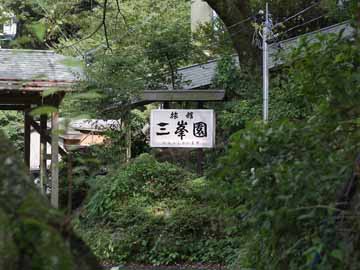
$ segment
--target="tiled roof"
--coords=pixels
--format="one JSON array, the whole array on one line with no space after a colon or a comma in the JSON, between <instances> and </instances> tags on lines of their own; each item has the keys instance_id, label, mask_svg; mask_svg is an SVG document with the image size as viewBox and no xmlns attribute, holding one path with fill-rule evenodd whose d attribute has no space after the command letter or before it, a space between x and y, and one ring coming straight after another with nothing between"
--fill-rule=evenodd
<instances>
[{"instance_id":1,"label":"tiled roof","mask_svg":"<svg viewBox=\"0 0 360 270\"><path fill-rule=\"evenodd\" d=\"M76 81L80 78L81 70L80 65L75 61L76 59L57 54L53 51L37 50L22 50L0 49L0 80L7 81L15 81L19 80L34 81L50 81L54 82L58 81L67 82L72 82Z\"/></svg>"},{"instance_id":2,"label":"tiled roof","mask_svg":"<svg viewBox=\"0 0 360 270\"><path fill-rule=\"evenodd\" d=\"M283 63L277 59L277 55L280 51L283 52L288 52L299 44L300 39L303 37L307 37L310 41L314 40L320 34L326 34L333 33L337 34L344 29L343 37L348 38L353 34L353 28L351 27L349 22L344 22L321 29L301 36L296 37L276 43L271 44L269 47L269 68L271 69L277 67ZM182 83L181 88L187 90L205 87L211 85L216 73L216 69L218 61L217 59L202 64L198 64L178 69L178 74L180 75ZM233 56L235 62L239 64L237 55Z\"/></svg>"},{"instance_id":3,"label":"tiled roof","mask_svg":"<svg viewBox=\"0 0 360 270\"><path fill-rule=\"evenodd\" d=\"M276 67L282 64L282 60L278 59L277 54L281 52L285 54L289 52L294 48L298 46L302 38L306 38L309 42L313 42L317 40L318 35L323 34L338 34L343 30L343 38L349 38L353 36L354 30L349 22L345 22L337 24L328 27L302 35L293 38L278 42L270 44L269 49L269 68L271 69Z\"/></svg>"},{"instance_id":4,"label":"tiled roof","mask_svg":"<svg viewBox=\"0 0 360 270\"><path fill-rule=\"evenodd\" d=\"M194 65L178 69L178 74L180 75L182 83L181 88L187 90L199 88L206 87L212 84L214 77L215 77L218 60L212 60L206 63ZM237 64L239 63L237 55L234 55L234 60Z\"/></svg>"}]
</instances>

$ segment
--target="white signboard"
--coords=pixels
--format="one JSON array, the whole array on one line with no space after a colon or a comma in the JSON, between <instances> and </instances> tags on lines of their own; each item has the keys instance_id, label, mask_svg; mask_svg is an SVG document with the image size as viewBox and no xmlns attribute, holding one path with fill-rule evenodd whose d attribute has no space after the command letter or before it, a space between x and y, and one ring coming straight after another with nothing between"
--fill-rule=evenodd
<instances>
[{"instance_id":1,"label":"white signboard","mask_svg":"<svg viewBox=\"0 0 360 270\"><path fill-rule=\"evenodd\" d=\"M151 110L150 129L150 146L153 147L201 148L210 148L214 147L215 141L215 116L213 110L187 110L170 109L166 110Z\"/></svg>"}]
</instances>

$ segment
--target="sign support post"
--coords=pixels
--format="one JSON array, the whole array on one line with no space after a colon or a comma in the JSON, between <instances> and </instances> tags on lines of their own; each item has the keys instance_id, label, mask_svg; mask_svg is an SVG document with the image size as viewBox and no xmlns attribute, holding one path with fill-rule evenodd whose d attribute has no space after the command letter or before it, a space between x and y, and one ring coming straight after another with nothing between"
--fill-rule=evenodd
<instances>
[{"instance_id":1,"label":"sign support post","mask_svg":"<svg viewBox=\"0 0 360 270\"><path fill-rule=\"evenodd\" d=\"M204 152L202 148L198 148L200 149L197 149L197 174L201 176L203 175L203 164L204 160L203 155L204 157ZM199 101L198 104L198 109L203 109L203 102Z\"/></svg>"},{"instance_id":2,"label":"sign support post","mask_svg":"<svg viewBox=\"0 0 360 270\"><path fill-rule=\"evenodd\" d=\"M265 21L263 29L263 120L265 123L268 122L269 114L269 70L268 66L269 56L268 43L267 43L269 32L270 34L270 27L269 12L268 3L266 3Z\"/></svg>"}]
</instances>

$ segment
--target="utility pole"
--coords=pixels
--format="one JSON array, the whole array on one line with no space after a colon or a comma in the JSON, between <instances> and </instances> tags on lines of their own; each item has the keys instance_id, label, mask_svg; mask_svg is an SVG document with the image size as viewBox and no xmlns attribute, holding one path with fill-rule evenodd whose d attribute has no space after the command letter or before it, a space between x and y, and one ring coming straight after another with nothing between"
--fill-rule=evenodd
<instances>
[{"instance_id":1,"label":"utility pole","mask_svg":"<svg viewBox=\"0 0 360 270\"><path fill-rule=\"evenodd\" d=\"M269 12L268 3L266 3L265 20L263 31L262 35L263 35L263 84L263 118L264 122L268 122L269 116L269 70L268 66L269 56L268 44L267 42L271 29L271 23L269 17Z\"/></svg>"}]
</instances>

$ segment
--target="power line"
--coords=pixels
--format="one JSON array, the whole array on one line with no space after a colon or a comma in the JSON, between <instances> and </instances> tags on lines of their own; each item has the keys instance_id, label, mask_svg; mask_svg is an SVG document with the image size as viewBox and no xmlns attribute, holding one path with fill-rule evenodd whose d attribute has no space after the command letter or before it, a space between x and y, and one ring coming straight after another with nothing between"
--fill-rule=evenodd
<instances>
[{"instance_id":1,"label":"power line","mask_svg":"<svg viewBox=\"0 0 360 270\"><path fill-rule=\"evenodd\" d=\"M253 16L249 16L249 17L234 24L227 27L227 29L230 29L238 25L240 25L249 21L253 18Z\"/></svg>"},{"instance_id":2,"label":"power line","mask_svg":"<svg viewBox=\"0 0 360 270\"><path fill-rule=\"evenodd\" d=\"M283 24L300 15L315 7L320 4L320 2L316 2L316 3L310 6L309 6L293 15L287 18L281 22L275 24L274 27L275 28Z\"/></svg>"},{"instance_id":3,"label":"power line","mask_svg":"<svg viewBox=\"0 0 360 270\"><path fill-rule=\"evenodd\" d=\"M133 54L139 54L155 52L159 52L168 51L170 47L170 49L180 49L184 47L178 45L182 43L183 42L174 42L176 43L169 44L169 48L149 49L143 48L132 50ZM318 17L317 17L306 22L295 26L282 33L275 37L277 38L289 32L306 25L318 20L325 16L326 15L322 15ZM211 41L213 42L206 43L206 47L210 48L213 46L221 45L221 41ZM184 58L183 56L179 56L170 59L167 61L173 63L178 60L183 60ZM226 44L231 43L231 40L224 40L224 44ZM137 58L135 57L137 56L133 55L130 57Z\"/></svg>"},{"instance_id":4,"label":"power line","mask_svg":"<svg viewBox=\"0 0 360 270\"><path fill-rule=\"evenodd\" d=\"M278 38L300 27L304 26L320 19L324 17L326 15L324 14L322 15L321 15L315 18L303 23L293 27L289 29L284 32L283 32L278 35L274 37L277 38Z\"/></svg>"}]
</instances>

